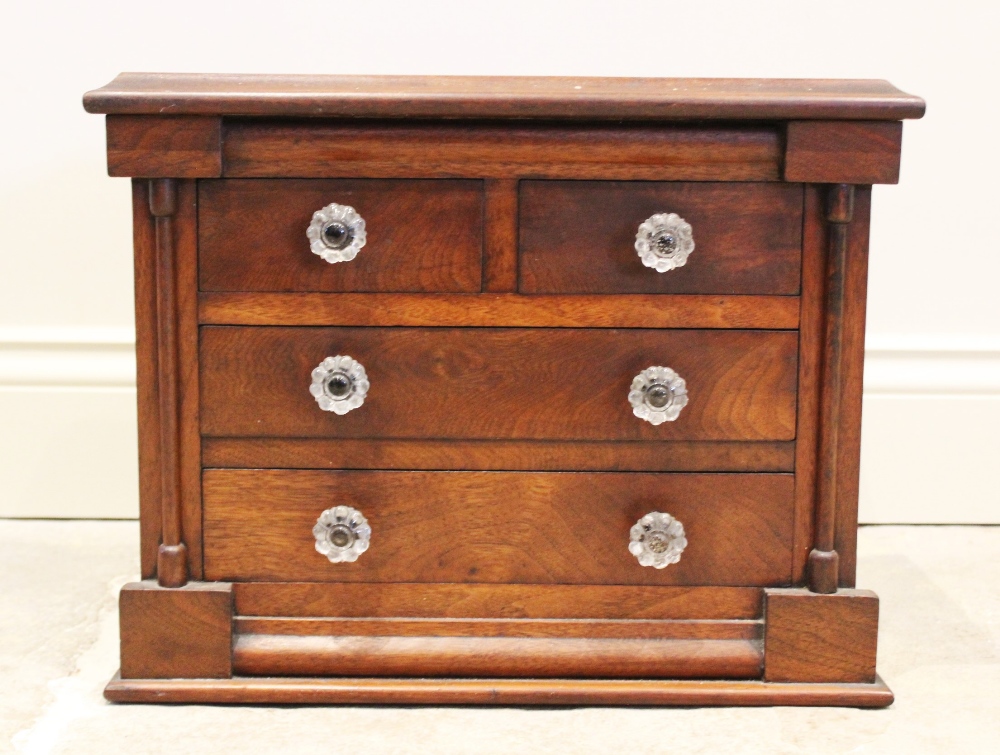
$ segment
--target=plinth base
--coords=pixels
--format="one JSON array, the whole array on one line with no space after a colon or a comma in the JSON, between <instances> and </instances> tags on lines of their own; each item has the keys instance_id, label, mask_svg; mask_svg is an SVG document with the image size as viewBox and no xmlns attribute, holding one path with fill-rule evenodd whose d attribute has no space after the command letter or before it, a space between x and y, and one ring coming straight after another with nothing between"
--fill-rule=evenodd
<instances>
[{"instance_id":1,"label":"plinth base","mask_svg":"<svg viewBox=\"0 0 1000 755\"><path fill-rule=\"evenodd\" d=\"M105 688L105 697L112 702L142 703L309 704L492 705L737 706L835 706L877 708L889 706L894 700L892 692L878 676L874 683L782 683L755 681L526 679L455 679L238 677L227 679L122 679L117 674Z\"/></svg>"}]
</instances>

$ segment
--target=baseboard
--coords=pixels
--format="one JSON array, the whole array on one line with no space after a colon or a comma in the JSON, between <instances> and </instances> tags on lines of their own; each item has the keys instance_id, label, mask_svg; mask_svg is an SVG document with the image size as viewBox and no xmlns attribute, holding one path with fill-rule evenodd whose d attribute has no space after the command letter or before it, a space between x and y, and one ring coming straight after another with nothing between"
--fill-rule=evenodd
<instances>
[{"instance_id":1,"label":"baseboard","mask_svg":"<svg viewBox=\"0 0 1000 755\"><path fill-rule=\"evenodd\" d=\"M995 398L1000 396L1000 336L879 335L868 337L866 345L864 387L866 396L885 395L953 396Z\"/></svg>"},{"instance_id":2,"label":"baseboard","mask_svg":"<svg viewBox=\"0 0 1000 755\"><path fill-rule=\"evenodd\" d=\"M134 338L130 328L41 328L0 328L0 486L0 516L27 518L135 518L138 514L138 497Z\"/></svg>"},{"instance_id":3,"label":"baseboard","mask_svg":"<svg viewBox=\"0 0 1000 755\"><path fill-rule=\"evenodd\" d=\"M133 338L131 329L69 327L0 329L0 517L83 518L134 518L137 514L136 433ZM866 523L1000 523L1000 489L994 474L996 448L1000 448L1000 338L981 337L870 336L866 356L860 519Z\"/></svg>"},{"instance_id":4,"label":"baseboard","mask_svg":"<svg viewBox=\"0 0 1000 755\"><path fill-rule=\"evenodd\" d=\"M859 519L864 523L1000 524L1000 488L995 473L997 452L1000 447L1000 338L987 336L869 336L866 352L862 442L861 486Z\"/></svg>"},{"instance_id":5,"label":"baseboard","mask_svg":"<svg viewBox=\"0 0 1000 755\"><path fill-rule=\"evenodd\" d=\"M58 327L36 327L0 327L0 387L8 389L17 388L36 389L50 387L77 388L127 388L135 390L134 332L131 328L66 326Z\"/></svg>"}]
</instances>

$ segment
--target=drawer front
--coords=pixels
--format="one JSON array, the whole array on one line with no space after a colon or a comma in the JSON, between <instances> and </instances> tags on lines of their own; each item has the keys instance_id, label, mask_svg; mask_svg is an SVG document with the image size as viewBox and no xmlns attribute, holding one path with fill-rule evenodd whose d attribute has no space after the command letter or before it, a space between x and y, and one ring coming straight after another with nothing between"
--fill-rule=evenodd
<instances>
[{"instance_id":1,"label":"drawer front","mask_svg":"<svg viewBox=\"0 0 1000 755\"><path fill-rule=\"evenodd\" d=\"M315 470L205 470L204 475L204 559L206 579L323 582L400 582L782 586L790 581L793 510L793 476L781 474L722 474L319 471ZM313 527L324 510L343 505L361 511L371 529L370 546L353 562L334 563L317 551ZM631 527L653 510L670 514L682 524L687 542L678 562L660 569L641 565L629 549Z\"/></svg>"},{"instance_id":2,"label":"drawer front","mask_svg":"<svg viewBox=\"0 0 1000 755\"><path fill-rule=\"evenodd\" d=\"M799 184L757 183L603 182L597 181L523 181L520 186L520 291L527 293L654 293L796 295L800 290L803 190ZM637 232L641 223L654 215L674 213L691 226L694 248L683 265L664 272L645 266L635 247Z\"/></svg>"},{"instance_id":3,"label":"drawer front","mask_svg":"<svg viewBox=\"0 0 1000 755\"><path fill-rule=\"evenodd\" d=\"M483 192L481 180L309 180L284 179L224 180L199 181L199 277L202 291L401 292L477 292L481 289ZM352 207L365 222L366 243L352 260L331 263L311 251L307 231L315 212L333 203Z\"/></svg>"},{"instance_id":4,"label":"drawer front","mask_svg":"<svg viewBox=\"0 0 1000 755\"><path fill-rule=\"evenodd\" d=\"M794 331L434 328L302 328L212 326L201 328L201 422L205 436L478 439L650 440L793 440L795 431L797 363L797 335ZM362 405L344 414L322 410L310 391L312 371L329 356L348 355L364 367L370 386ZM629 396L634 377L651 366L669 367L686 381L688 401L675 420L654 425L634 415Z\"/></svg>"}]
</instances>

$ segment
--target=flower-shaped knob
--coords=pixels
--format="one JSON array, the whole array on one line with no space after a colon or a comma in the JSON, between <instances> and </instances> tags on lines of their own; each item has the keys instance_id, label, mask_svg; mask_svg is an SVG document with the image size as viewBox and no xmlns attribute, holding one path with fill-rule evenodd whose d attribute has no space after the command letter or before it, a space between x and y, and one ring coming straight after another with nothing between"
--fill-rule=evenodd
<instances>
[{"instance_id":1,"label":"flower-shaped knob","mask_svg":"<svg viewBox=\"0 0 1000 755\"><path fill-rule=\"evenodd\" d=\"M684 265L695 247L691 225L674 213L660 213L652 216L641 224L636 235L635 248L644 265L662 273Z\"/></svg>"},{"instance_id":2,"label":"flower-shaped knob","mask_svg":"<svg viewBox=\"0 0 1000 755\"><path fill-rule=\"evenodd\" d=\"M368 549L370 543L371 529L365 517L356 509L341 505L323 511L313 529L316 550L334 563L356 561L360 555Z\"/></svg>"},{"instance_id":3,"label":"flower-shaped knob","mask_svg":"<svg viewBox=\"0 0 1000 755\"><path fill-rule=\"evenodd\" d=\"M366 242L365 220L351 206L331 204L314 213L307 231L311 251L331 264L354 259Z\"/></svg>"},{"instance_id":4,"label":"flower-shaped knob","mask_svg":"<svg viewBox=\"0 0 1000 755\"><path fill-rule=\"evenodd\" d=\"M316 400L321 409L342 415L362 405L370 387L364 367L350 356L338 355L324 359L312 372L312 382L309 390Z\"/></svg>"},{"instance_id":5,"label":"flower-shaped knob","mask_svg":"<svg viewBox=\"0 0 1000 755\"><path fill-rule=\"evenodd\" d=\"M653 366L644 370L633 379L628 396L634 415L655 425L677 419L682 409L688 402L688 397L685 380L669 367Z\"/></svg>"},{"instance_id":6,"label":"flower-shaped knob","mask_svg":"<svg viewBox=\"0 0 1000 755\"><path fill-rule=\"evenodd\" d=\"M642 517L631 529L629 550L638 560L641 566L650 566L659 569L678 562L687 544L683 524L668 513L652 512Z\"/></svg>"}]
</instances>

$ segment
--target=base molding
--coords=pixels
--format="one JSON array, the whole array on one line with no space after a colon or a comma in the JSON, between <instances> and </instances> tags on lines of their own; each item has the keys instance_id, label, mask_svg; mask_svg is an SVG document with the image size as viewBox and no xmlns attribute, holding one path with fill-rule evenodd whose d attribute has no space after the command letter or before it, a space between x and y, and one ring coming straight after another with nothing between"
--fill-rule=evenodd
<instances>
[{"instance_id":1,"label":"base molding","mask_svg":"<svg viewBox=\"0 0 1000 755\"><path fill-rule=\"evenodd\" d=\"M893 703L893 693L878 676L873 683L780 683L756 681L526 679L263 678L239 677L224 679L121 679L117 673L104 690L108 701L127 703L213 703L322 705L333 704L460 705L469 704L530 705L823 706L882 708Z\"/></svg>"}]
</instances>

